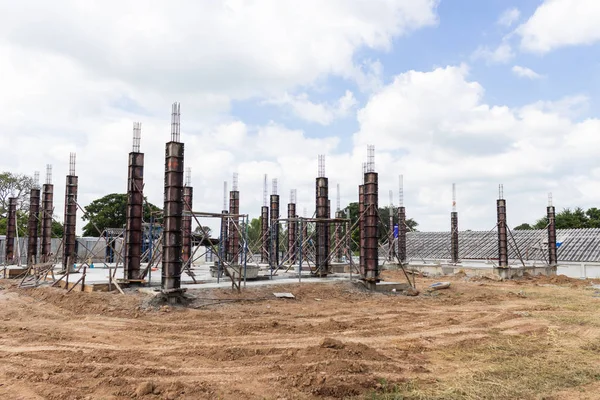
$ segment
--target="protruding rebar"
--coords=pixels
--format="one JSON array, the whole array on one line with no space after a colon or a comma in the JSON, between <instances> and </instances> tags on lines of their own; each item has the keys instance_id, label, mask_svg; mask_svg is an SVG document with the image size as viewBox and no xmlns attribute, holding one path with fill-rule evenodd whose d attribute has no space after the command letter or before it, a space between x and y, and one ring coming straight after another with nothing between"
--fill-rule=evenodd
<instances>
[{"instance_id":1,"label":"protruding rebar","mask_svg":"<svg viewBox=\"0 0 600 400\"><path fill-rule=\"evenodd\" d=\"M38 171L34 171L33 184L32 188L35 189L39 189L40 187L40 182L39 184L40 178L40 172Z\"/></svg>"},{"instance_id":2,"label":"protruding rebar","mask_svg":"<svg viewBox=\"0 0 600 400\"><path fill-rule=\"evenodd\" d=\"M46 180L45 184L50 185L52 184L52 166L51 164L47 164L46 167Z\"/></svg>"},{"instance_id":3,"label":"protruding rebar","mask_svg":"<svg viewBox=\"0 0 600 400\"><path fill-rule=\"evenodd\" d=\"M187 169L186 167L185 180L185 186L187 187L191 187L191 169L189 166Z\"/></svg>"},{"instance_id":4,"label":"protruding rebar","mask_svg":"<svg viewBox=\"0 0 600 400\"><path fill-rule=\"evenodd\" d=\"M69 175L71 176L75 176L76 157L76 153L72 153L74 152L70 153L69 171Z\"/></svg>"},{"instance_id":5,"label":"protruding rebar","mask_svg":"<svg viewBox=\"0 0 600 400\"><path fill-rule=\"evenodd\" d=\"M318 155L318 177L325 177L325 155Z\"/></svg>"},{"instance_id":6,"label":"protruding rebar","mask_svg":"<svg viewBox=\"0 0 600 400\"><path fill-rule=\"evenodd\" d=\"M366 174L367 170L367 163L363 162L362 165L362 184L366 183L365 182L364 175Z\"/></svg>"},{"instance_id":7,"label":"protruding rebar","mask_svg":"<svg viewBox=\"0 0 600 400\"><path fill-rule=\"evenodd\" d=\"M232 191L238 191L238 173L236 172L234 172L232 178Z\"/></svg>"},{"instance_id":8,"label":"protruding rebar","mask_svg":"<svg viewBox=\"0 0 600 400\"><path fill-rule=\"evenodd\" d=\"M452 185L452 211L455 212L457 211L456 200L456 185L454 182Z\"/></svg>"},{"instance_id":9,"label":"protruding rebar","mask_svg":"<svg viewBox=\"0 0 600 400\"><path fill-rule=\"evenodd\" d=\"M336 186L336 212L339 212L341 208L341 197L340 190L340 186L339 182Z\"/></svg>"},{"instance_id":10,"label":"protruding rebar","mask_svg":"<svg viewBox=\"0 0 600 400\"><path fill-rule=\"evenodd\" d=\"M498 199L504 199L504 193L503 184L499 184L499 195Z\"/></svg>"},{"instance_id":11,"label":"protruding rebar","mask_svg":"<svg viewBox=\"0 0 600 400\"><path fill-rule=\"evenodd\" d=\"M367 172L375 172L375 146L373 145L368 145L367 148Z\"/></svg>"},{"instance_id":12,"label":"protruding rebar","mask_svg":"<svg viewBox=\"0 0 600 400\"><path fill-rule=\"evenodd\" d=\"M223 186L223 206L222 210L225 211L227 211L228 210L227 205L227 201L228 197L227 192L227 188L228 186L227 181L224 181Z\"/></svg>"},{"instance_id":13,"label":"protruding rebar","mask_svg":"<svg viewBox=\"0 0 600 400\"><path fill-rule=\"evenodd\" d=\"M549 192L548 195L548 207L552 207L553 205L553 197L552 192Z\"/></svg>"},{"instance_id":14,"label":"protruding rebar","mask_svg":"<svg viewBox=\"0 0 600 400\"><path fill-rule=\"evenodd\" d=\"M135 154L140 152L141 134L141 126L142 126L141 122L133 122L133 143L132 150Z\"/></svg>"},{"instance_id":15,"label":"protruding rebar","mask_svg":"<svg viewBox=\"0 0 600 400\"><path fill-rule=\"evenodd\" d=\"M264 175L263 190L263 207L268 207L268 183L267 185L268 175L266 174Z\"/></svg>"},{"instance_id":16,"label":"protruding rebar","mask_svg":"<svg viewBox=\"0 0 600 400\"><path fill-rule=\"evenodd\" d=\"M389 190L389 206L390 210L392 209L394 205L393 202L393 190Z\"/></svg>"},{"instance_id":17,"label":"protruding rebar","mask_svg":"<svg viewBox=\"0 0 600 400\"><path fill-rule=\"evenodd\" d=\"M272 179L272 195L277 195L278 193L278 182L277 178L273 178L275 179Z\"/></svg>"},{"instance_id":18,"label":"protruding rebar","mask_svg":"<svg viewBox=\"0 0 600 400\"><path fill-rule=\"evenodd\" d=\"M176 102L172 104L171 127L171 141L176 142L180 142L180 103Z\"/></svg>"},{"instance_id":19,"label":"protruding rebar","mask_svg":"<svg viewBox=\"0 0 600 400\"><path fill-rule=\"evenodd\" d=\"M403 181L403 176L401 173L399 176L399 207L404 207L404 200Z\"/></svg>"},{"instance_id":20,"label":"protruding rebar","mask_svg":"<svg viewBox=\"0 0 600 400\"><path fill-rule=\"evenodd\" d=\"M296 204L297 198L297 190L295 189L291 189L290 192L290 203L295 204Z\"/></svg>"}]
</instances>

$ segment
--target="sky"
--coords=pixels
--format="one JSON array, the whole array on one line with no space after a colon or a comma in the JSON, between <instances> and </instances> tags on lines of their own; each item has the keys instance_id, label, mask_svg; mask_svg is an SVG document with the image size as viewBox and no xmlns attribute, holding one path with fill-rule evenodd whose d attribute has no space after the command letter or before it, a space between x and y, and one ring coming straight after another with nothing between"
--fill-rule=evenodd
<instances>
[{"instance_id":1,"label":"sky","mask_svg":"<svg viewBox=\"0 0 600 400\"><path fill-rule=\"evenodd\" d=\"M303 0L182 0L171 2L153 0L85 1L0 0L0 129L0 170L32 175L52 164L57 218L62 221L64 184L71 152L77 152L78 200L82 207L107 194L127 191L127 154L131 151L133 122L142 122L141 150L145 153L145 194L153 204L163 205L164 145L169 140L171 103L181 102L181 141L185 143L185 167L191 168L195 211L220 212L223 206L223 183L239 173L240 211L257 218L262 204L264 174L268 174L269 190L275 177L283 205L289 201L290 189L297 189L298 210L313 215L318 156L325 155L333 209L336 203L336 186L340 186L341 207L356 201L368 145L375 145L375 168L379 175L380 205L399 204L399 175L403 174L406 215L418 221L420 231L449 231L453 186L456 182L460 229L489 230L495 226L498 184L504 185L509 227L543 217L550 192L556 209L600 206L600 167L597 154L600 143L600 3L596 0ZM215 227L216 221L202 221Z\"/></svg>"}]
</instances>

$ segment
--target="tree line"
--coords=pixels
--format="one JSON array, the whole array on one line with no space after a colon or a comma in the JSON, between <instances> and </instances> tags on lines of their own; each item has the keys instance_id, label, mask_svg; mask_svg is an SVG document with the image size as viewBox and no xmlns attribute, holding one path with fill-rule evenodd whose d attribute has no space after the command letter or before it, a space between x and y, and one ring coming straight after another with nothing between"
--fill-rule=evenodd
<instances>
[{"instance_id":1,"label":"tree line","mask_svg":"<svg viewBox=\"0 0 600 400\"><path fill-rule=\"evenodd\" d=\"M594 207L584 211L582 208L578 207L574 209L566 208L556 214L555 219L556 229L570 229L593 228L600 228L600 209ZM514 228L516 230L523 230L542 229L546 228L548 224L548 220L547 216L539 218L534 224L523 223Z\"/></svg>"}]
</instances>

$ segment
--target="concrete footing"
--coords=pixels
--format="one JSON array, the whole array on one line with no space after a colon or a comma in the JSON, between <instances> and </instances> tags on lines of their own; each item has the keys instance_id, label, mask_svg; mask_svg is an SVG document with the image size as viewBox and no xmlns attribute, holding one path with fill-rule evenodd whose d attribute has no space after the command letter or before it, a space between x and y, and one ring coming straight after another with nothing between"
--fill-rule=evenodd
<instances>
[{"instance_id":1,"label":"concrete footing","mask_svg":"<svg viewBox=\"0 0 600 400\"><path fill-rule=\"evenodd\" d=\"M418 263L409 263L405 268L425 273L431 276L440 276L447 275L464 274L468 276L495 276L502 279L511 279L521 277L526 274L533 275L545 275L547 276L556 275L557 271L557 266L539 265L509 265L508 267L500 268L490 263L482 261L480 262L473 262L453 264L440 262ZM400 266L393 264L388 264L387 269L398 269Z\"/></svg>"}]
</instances>

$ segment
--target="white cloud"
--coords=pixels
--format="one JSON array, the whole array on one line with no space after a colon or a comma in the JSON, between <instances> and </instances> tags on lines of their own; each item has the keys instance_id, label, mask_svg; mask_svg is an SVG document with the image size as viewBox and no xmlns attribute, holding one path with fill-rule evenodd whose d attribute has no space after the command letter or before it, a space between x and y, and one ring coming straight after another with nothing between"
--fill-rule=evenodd
<instances>
[{"instance_id":1,"label":"white cloud","mask_svg":"<svg viewBox=\"0 0 600 400\"><path fill-rule=\"evenodd\" d=\"M555 102L545 101L519 108L485 104L483 86L468 79L468 67L450 66L427 72L411 71L398 75L394 81L375 94L359 112L360 129L354 136L355 148L362 149L368 142L377 148L377 169L382 172L379 183L381 189L396 188L397 173L404 173L406 204L409 214L422 224L424 229L447 229L447 217L451 204L450 190L452 182L457 182L462 226L474 229L491 229L494 223L494 201L497 195L497 184L503 183L509 206L509 221L513 226L525 221L533 221L543 215L546 193L552 190L558 207L594 206L593 195L600 195L600 189L594 189L592 195L576 189L580 184L590 188L589 169L595 166L594 151L600 144L596 133L600 126L600 120L591 118L577 123L572 114L587 101L584 97L576 96ZM383 162L381 153L392 155Z\"/></svg>"},{"instance_id":2,"label":"white cloud","mask_svg":"<svg viewBox=\"0 0 600 400\"><path fill-rule=\"evenodd\" d=\"M520 13L519 9L515 8L510 8L506 10L500 15L500 16L497 21L497 24L507 27L509 27L520 18Z\"/></svg>"},{"instance_id":3,"label":"white cloud","mask_svg":"<svg viewBox=\"0 0 600 400\"><path fill-rule=\"evenodd\" d=\"M600 41L600 26L598 22L600 18L600 2L593 0L545 0L525 23L519 26L516 31L521 37L521 48L525 51L537 53L546 53L560 47L578 45L587 45Z\"/></svg>"},{"instance_id":4,"label":"white cloud","mask_svg":"<svg viewBox=\"0 0 600 400\"><path fill-rule=\"evenodd\" d=\"M512 72L519 77L531 79L539 79L543 78L543 75L541 75L529 68L516 65L512 67Z\"/></svg>"},{"instance_id":5,"label":"white cloud","mask_svg":"<svg viewBox=\"0 0 600 400\"><path fill-rule=\"evenodd\" d=\"M112 0L82 4L75 0L58 0L51 4L40 0L26 0L19 3L4 3L0 15L0 143L7 151L0 161L0 169L28 173L43 169L46 163L54 164L56 192L62 193L69 151L77 151L80 180L80 201L83 206L103 194L124 191L127 154L131 141L131 121L143 121L142 148L146 155L146 188L150 201L162 204L164 143L169 137L169 105L174 101L182 102L182 136L186 144L186 165L192 166L198 207L220 210L220 184L236 169L240 169L240 185L247 190L241 204L250 212L257 183L253 180L258 170L293 175L292 165L305 167L317 158L311 152L334 151L338 138L309 139L304 132L288 130L274 123L263 126L252 126L229 116L232 100L260 101L302 91L333 76L367 87L377 76L377 61L363 60L357 55L360 50L390 51L393 40L419 28L436 24L436 0L378 0L366 3L361 0L304 1L299 8L294 1L268 0L251 1L229 0L202 2L183 0L174 5L158 1ZM353 108L354 98L350 93L325 109L338 117ZM62 210L61 195L56 197L56 210ZM258 146L256 138L268 142ZM293 180L281 186L296 184Z\"/></svg>"},{"instance_id":6,"label":"white cloud","mask_svg":"<svg viewBox=\"0 0 600 400\"><path fill-rule=\"evenodd\" d=\"M485 87L470 78L467 66L451 66L430 71L408 71L395 77L390 84L382 84L381 63L357 58L361 47L387 51L394 37L435 22L435 1L381 0L376 5L359 1L310 1L291 11L283 1L258 1L253 8L240 1L214 2L178 2L177 8L158 2L104 1L102 7L63 0L50 4L32 1L6 6L0 16L0 144L5 151L0 161L0 170L29 173L54 163L56 211L60 214L69 151L77 151L80 182L79 202L84 205L104 194L125 191L127 154L131 146L131 121L142 120L142 150L146 153L145 190L150 201L159 205L163 202L164 144L170 138L169 107L174 100L182 102L182 139L185 143L185 165L191 167L195 209L220 212L222 202L222 183L235 171L240 172L241 210L256 216L262 201L262 174L277 178L284 203L289 189L298 188L299 209L314 210L314 185L318 154L327 154L327 174L333 187L340 182L343 205L355 200L367 142L376 144L376 162L384 203L389 189L397 190L397 175L404 172L407 210L426 230L447 229L451 182L457 182L461 228L488 229L494 226L496 183L504 182L511 223L531 221L544 212L546 192L553 188L557 207L592 206L600 195L600 188L588 172L596 167L598 119L579 120L575 115L588 103L580 95L558 101L540 101L518 109L484 102ZM315 87L333 75L358 82L369 92L369 101L357 112L359 128L352 140L336 135L314 138L309 130L287 128L277 120L259 125L228 115L232 98L260 102ZM354 95L348 93L335 102L321 104L290 94L288 106L321 123L353 111ZM511 54L506 48L492 53Z\"/></svg>"},{"instance_id":7,"label":"white cloud","mask_svg":"<svg viewBox=\"0 0 600 400\"><path fill-rule=\"evenodd\" d=\"M356 75L357 66L354 59L357 50L365 47L385 51L391 48L392 39L418 28L436 23L436 0L380 0L366 3L360 0L304 1L301 7L294 7L295 2L278 0L238 1L228 0L201 2L186 0L178 2L176 6L159 1L113 0L81 6L76 0L60 0L49 5L45 0L29 1L4 5L0 20L0 35L13 44L45 54L61 55L81 65L97 78L110 78L128 82L133 86L172 95L207 93L239 98L283 92L299 85L311 84L315 79L332 74L350 78Z\"/></svg>"},{"instance_id":8,"label":"white cloud","mask_svg":"<svg viewBox=\"0 0 600 400\"><path fill-rule=\"evenodd\" d=\"M471 57L474 60L482 59L490 64L501 63L503 64L509 62L515 55L509 43L503 41L499 46L494 49L491 49L487 46L481 46L477 48Z\"/></svg>"},{"instance_id":9,"label":"white cloud","mask_svg":"<svg viewBox=\"0 0 600 400\"><path fill-rule=\"evenodd\" d=\"M289 106L294 114L298 117L307 121L317 123L323 125L328 125L337 119L347 117L356 106L357 102L352 92L347 90L343 96L333 103L315 103L310 101L306 93L295 96L287 94L278 99L273 99L266 102L267 103L285 106Z\"/></svg>"}]
</instances>

